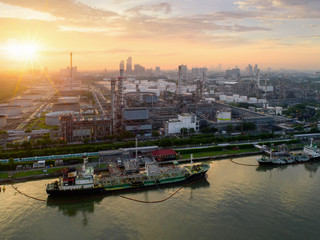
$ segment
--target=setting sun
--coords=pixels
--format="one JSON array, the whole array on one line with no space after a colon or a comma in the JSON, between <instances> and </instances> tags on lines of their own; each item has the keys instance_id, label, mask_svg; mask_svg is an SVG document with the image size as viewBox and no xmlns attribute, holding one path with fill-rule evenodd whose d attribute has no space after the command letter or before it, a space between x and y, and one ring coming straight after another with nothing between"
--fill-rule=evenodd
<instances>
[{"instance_id":1,"label":"setting sun","mask_svg":"<svg viewBox=\"0 0 320 240\"><path fill-rule=\"evenodd\" d=\"M6 48L8 53L8 54L11 57L16 59L17 60L27 61L31 61L35 59L37 56L37 52L38 54L39 47L37 44L30 42L11 42L11 44L10 42Z\"/></svg>"}]
</instances>

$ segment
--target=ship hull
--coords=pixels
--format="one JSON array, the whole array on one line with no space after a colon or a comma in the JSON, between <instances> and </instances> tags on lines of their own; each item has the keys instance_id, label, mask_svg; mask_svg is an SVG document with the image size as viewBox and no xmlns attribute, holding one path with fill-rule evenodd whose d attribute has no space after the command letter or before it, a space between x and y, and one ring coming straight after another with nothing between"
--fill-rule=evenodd
<instances>
[{"instance_id":1,"label":"ship hull","mask_svg":"<svg viewBox=\"0 0 320 240\"><path fill-rule=\"evenodd\" d=\"M160 182L154 181L153 183L145 184L145 183L133 185L119 186L115 186L111 188L106 186L102 187L91 188L83 189L65 190L55 189L48 189L46 190L48 195L55 196L59 196L82 195L88 195L101 194L105 194L113 192L117 192L117 193L126 191L144 189L151 189L155 187L163 186L167 186L171 185L191 182L199 179L206 178L206 172L209 170L205 170L205 171L200 172L179 180L169 179L167 180L169 181Z\"/></svg>"},{"instance_id":2,"label":"ship hull","mask_svg":"<svg viewBox=\"0 0 320 240\"><path fill-rule=\"evenodd\" d=\"M320 157L310 157L310 159L305 161L301 161L285 162L280 162L276 163L272 162L268 162L258 161L259 165L266 166L271 166L288 165L298 164L307 163L318 162L320 161Z\"/></svg>"},{"instance_id":3,"label":"ship hull","mask_svg":"<svg viewBox=\"0 0 320 240\"><path fill-rule=\"evenodd\" d=\"M48 189L46 190L47 194L56 196L60 196L77 195L81 195L96 194L100 194L105 192L105 191L104 187L99 187L95 188L79 189L68 190L54 189Z\"/></svg>"}]
</instances>

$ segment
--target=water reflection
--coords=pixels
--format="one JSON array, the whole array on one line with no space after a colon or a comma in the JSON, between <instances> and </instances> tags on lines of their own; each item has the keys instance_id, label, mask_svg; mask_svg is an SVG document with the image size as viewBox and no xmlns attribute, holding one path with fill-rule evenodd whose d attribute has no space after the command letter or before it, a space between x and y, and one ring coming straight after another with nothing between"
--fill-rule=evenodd
<instances>
[{"instance_id":1,"label":"water reflection","mask_svg":"<svg viewBox=\"0 0 320 240\"><path fill-rule=\"evenodd\" d=\"M320 164L320 163L307 163L309 164L305 164L304 167L310 174L310 176L309 174L310 178L312 178L314 173L316 173L318 168L319 168Z\"/></svg>"},{"instance_id":2,"label":"water reflection","mask_svg":"<svg viewBox=\"0 0 320 240\"><path fill-rule=\"evenodd\" d=\"M64 216L73 217L81 213L84 217L83 222L85 226L87 223L87 213L94 213L95 205L101 203L103 199L107 198L111 196L116 196L130 194L131 196L135 195L139 195L143 194L147 201L149 194L167 191L172 192L180 187L184 187L184 189L190 189L192 194L192 190L203 188L210 188L210 183L205 179L201 179L196 181L185 184L181 183L172 184L169 186L162 186L152 187L141 189L136 189L128 190L124 192L111 193L107 193L103 195L76 196L69 197L65 196L53 196L49 195L47 199L47 207L51 207L56 208L63 213Z\"/></svg>"},{"instance_id":3,"label":"water reflection","mask_svg":"<svg viewBox=\"0 0 320 240\"><path fill-rule=\"evenodd\" d=\"M288 167L288 165L261 165L255 169L257 170L255 171L261 172L265 172L270 171L274 169L277 169L282 171Z\"/></svg>"}]
</instances>

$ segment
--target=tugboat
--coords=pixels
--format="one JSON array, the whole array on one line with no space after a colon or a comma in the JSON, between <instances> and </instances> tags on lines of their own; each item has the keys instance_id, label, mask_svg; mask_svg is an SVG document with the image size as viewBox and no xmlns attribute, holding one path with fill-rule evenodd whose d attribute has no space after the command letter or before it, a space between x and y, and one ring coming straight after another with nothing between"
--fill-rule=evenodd
<instances>
[{"instance_id":1,"label":"tugboat","mask_svg":"<svg viewBox=\"0 0 320 240\"><path fill-rule=\"evenodd\" d=\"M69 168L65 173L62 178L59 178L59 181L56 181L47 185L46 192L53 195L68 195L88 193L100 193L104 191L104 187L100 185L95 181L94 170L92 166L86 166L87 160L87 156L84 160L83 165L81 171L77 172L75 168Z\"/></svg>"},{"instance_id":2,"label":"tugboat","mask_svg":"<svg viewBox=\"0 0 320 240\"><path fill-rule=\"evenodd\" d=\"M319 161L320 159L320 150L315 143L314 145L313 142L313 138L309 139L311 140L310 145L308 145L304 146L303 151L306 154L310 157L310 160L315 161Z\"/></svg>"},{"instance_id":3,"label":"tugboat","mask_svg":"<svg viewBox=\"0 0 320 240\"><path fill-rule=\"evenodd\" d=\"M278 151L273 151L273 149L264 149L264 153L266 154L259 158L257 158L259 165L281 165L292 164L303 163L311 161L310 157L305 154L293 154L288 152L287 149L286 145L282 144L284 145L279 146Z\"/></svg>"}]
</instances>

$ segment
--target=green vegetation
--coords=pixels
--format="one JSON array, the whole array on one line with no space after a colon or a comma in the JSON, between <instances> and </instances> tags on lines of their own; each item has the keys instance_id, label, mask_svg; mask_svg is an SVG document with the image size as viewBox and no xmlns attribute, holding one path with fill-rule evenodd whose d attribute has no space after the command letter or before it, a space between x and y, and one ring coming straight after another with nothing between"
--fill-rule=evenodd
<instances>
[{"instance_id":1,"label":"green vegetation","mask_svg":"<svg viewBox=\"0 0 320 240\"><path fill-rule=\"evenodd\" d=\"M68 154L86 152L96 152L106 150L113 150L121 148L127 148L135 146L135 140L127 141L116 142L106 143L92 143L77 145L63 145L63 143L59 146L53 146L52 140L48 139L42 139L43 143L39 143L45 149L20 149L14 145L15 150L2 150L0 153L0 159L19 158L25 157L40 156L54 155L61 154ZM162 147L183 147L187 145L214 144L243 141L259 140L263 139L264 140L274 138L278 135L271 133L264 133L266 134L254 135L242 135L230 137L218 137L211 134L207 134L193 135L191 137L183 139L173 138L166 138L150 141L139 142L139 147L146 146L152 146L156 145Z\"/></svg>"},{"instance_id":2,"label":"green vegetation","mask_svg":"<svg viewBox=\"0 0 320 240\"><path fill-rule=\"evenodd\" d=\"M24 177L36 175L51 173L62 172L60 171L64 168L62 167L60 168L54 168L44 169L34 170L24 171L20 171L14 174L12 177L16 178L19 177ZM43 171L46 170L48 171Z\"/></svg>"},{"instance_id":3,"label":"green vegetation","mask_svg":"<svg viewBox=\"0 0 320 240\"><path fill-rule=\"evenodd\" d=\"M3 179L8 178L8 173L6 173L0 172L0 179Z\"/></svg>"},{"instance_id":4,"label":"green vegetation","mask_svg":"<svg viewBox=\"0 0 320 240\"><path fill-rule=\"evenodd\" d=\"M0 76L1 87L0 96L0 103L5 103L3 102L7 101L15 96L16 96L20 94L27 89L27 87L23 85L19 84L19 76Z\"/></svg>"},{"instance_id":5,"label":"green vegetation","mask_svg":"<svg viewBox=\"0 0 320 240\"><path fill-rule=\"evenodd\" d=\"M251 147L247 148L239 149L235 148L234 150L222 149L221 151L215 150L217 151L207 151L194 153L193 156L194 158L203 157L216 156L221 155L232 154L243 153L252 152L256 152L260 151L256 148L253 147L249 148ZM187 159L190 158L190 154L183 154L179 153L181 154L183 159Z\"/></svg>"}]
</instances>

